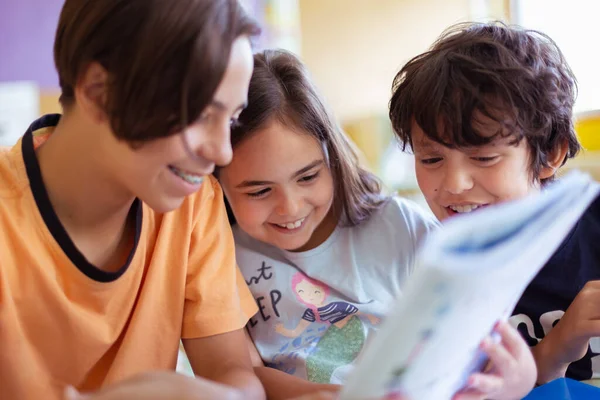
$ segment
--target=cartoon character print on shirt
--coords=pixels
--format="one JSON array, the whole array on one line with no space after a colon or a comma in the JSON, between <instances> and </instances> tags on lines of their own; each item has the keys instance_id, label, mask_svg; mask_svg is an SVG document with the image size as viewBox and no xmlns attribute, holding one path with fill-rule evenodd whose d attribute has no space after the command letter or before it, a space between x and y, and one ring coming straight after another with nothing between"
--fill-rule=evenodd
<instances>
[{"instance_id":1,"label":"cartoon character print on shirt","mask_svg":"<svg viewBox=\"0 0 600 400\"><path fill-rule=\"evenodd\" d=\"M373 325L379 323L379 318L369 314L362 314L356 306L343 301L326 302L330 290L326 285L299 272L292 276L292 288L298 301L307 306L301 319L297 326L291 329L287 328L282 323L276 324L276 332L290 338L298 338L314 323L326 325L326 329L322 336L313 342L312 349L306 360L307 378L310 382L329 383L336 369L345 367L353 362L364 345L365 339L365 329L358 315L365 315Z\"/></svg>"}]
</instances>

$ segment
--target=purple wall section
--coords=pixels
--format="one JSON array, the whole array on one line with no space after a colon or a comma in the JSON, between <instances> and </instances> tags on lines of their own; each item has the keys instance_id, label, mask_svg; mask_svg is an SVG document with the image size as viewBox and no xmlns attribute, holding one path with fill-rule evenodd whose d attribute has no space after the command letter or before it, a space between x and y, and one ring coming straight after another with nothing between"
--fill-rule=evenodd
<instances>
[{"instance_id":1,"label":"purple wall section","mask_svg":"<svg viewBox=\"0 0 600 400\"><path fill-rule=\"evenodd\" d=\"M36 82L43 88L58 88L58 79L54 67L52 51L56 26L63 0L0 0L0 81L31 80Z\"/></svg>"},{"instance_id":2,"label":"purple wall section","mask_svg":"<svg viewBox=\"0 0 600 400\"><path fill-rule=\"evenodd\" d=\"M244 6L249 14L261 25L262 31L260 36L254 39L253 43L255 48L253 50L258 51L264 48L266 43L268 40L268 34L269 36L268 28L265 23L264 8L266 7L269 0L239 0Z\"/></svg>"},{"instance_id":3,"label":"purple wall section","mask_svg":"<svg viewBox=\"0 0 600 400\"><path fill-rule=\"evenodd\" d=\"M53 46L55 31L62 5L65 0L0 0L0 81L31 80L36 82L43 88L58 88L58 80L53 61ZM241 0L247 6L249 11L262 24L262 11L266 0ZM266 28L257 42L257 48L261 47L267 34Z\"/></svg>"}]
</instances>

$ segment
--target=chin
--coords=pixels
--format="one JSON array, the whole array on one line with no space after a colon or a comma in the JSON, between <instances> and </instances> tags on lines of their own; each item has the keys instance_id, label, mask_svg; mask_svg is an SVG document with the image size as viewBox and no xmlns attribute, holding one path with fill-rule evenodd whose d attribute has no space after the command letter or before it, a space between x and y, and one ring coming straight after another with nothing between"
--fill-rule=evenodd
<instances>
[{"instance_id":1,"label":"chin","mask_svg":"<svg viewBox=\"0 0 600 400\"><path fill-rule=\"evenodd\" d=\"M161 198L157 199L142 199L143 202L154 211L158 213L166 213L174 210L180 207L183 202L185 198Z\"/></svg>"},{"instance_id":2,"label":"chin","mask_svg":"<svg viewBox=\"0 0 600 400\"><path fill-rule=\"evenodd\" d=\"M284 242L286 243L282 243L275 245L278 247L287 251L295 251L305 246L307 242L294 242L296 243Z\"/></svg>"}]
</instances>

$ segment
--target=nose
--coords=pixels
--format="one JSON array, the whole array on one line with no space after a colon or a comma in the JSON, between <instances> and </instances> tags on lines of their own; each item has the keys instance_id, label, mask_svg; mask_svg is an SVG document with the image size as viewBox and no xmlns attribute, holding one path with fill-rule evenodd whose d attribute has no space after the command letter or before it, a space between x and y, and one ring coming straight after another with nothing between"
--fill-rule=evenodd
<instances>
[{"instance_id":1,"label":"nose","mask_svg":"<svg viewBox=\"0 0 600 400\"><path fill-rule=\"evenodd\" d=\"M195 128L189 127L186 132L188 139L188 144L190 148L197 156L215 164L218 166L226 166L232 161L232 151L230 135L231 135L229 120L225 120L215 125L214 128L207 131L199 127Z\"/></svg>"},{"instance_id":2,"label":"nose","mask_svg":"<svg viewBox=\"0 0 600 400\"><path fill-rule=\"evenodd\" d=\"M448 192L454 195L460 194L473 188L473 180L471 174L468 169L460 165L454 165L447 163L444 167L445 171L444 172L443 189Z\"/></svg>"},{"instance_id":3,"label":"nose","mask_svg":"<svg viewBox=\"0 0 600 400\"><path fill-rule=\"evenodd\" d=\"M277 214L284 216L290 216L294 217L298 216L301 206L302 200L300 199L292 193L282 193L279 199L276 209Z\"/></svg>"},{"instance_id":4,"label":"nose","mask_svg":"<svg viewBox=\"0 0 600 400\"><path fill-rule=\"evenodd\" d=\"M203 157L212 161L218 166L227 166L232 160L231 131L229 121L225 121L227 122L219 125L218 131L209 133L209 138L204 146L201 147L202 155Z\"/></svg>"}]
</instances>

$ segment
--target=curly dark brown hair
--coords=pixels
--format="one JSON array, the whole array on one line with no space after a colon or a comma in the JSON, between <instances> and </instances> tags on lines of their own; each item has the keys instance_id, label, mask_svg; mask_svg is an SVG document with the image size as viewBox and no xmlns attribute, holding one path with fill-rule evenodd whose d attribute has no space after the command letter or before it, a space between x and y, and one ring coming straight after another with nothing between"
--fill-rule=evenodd
<instances>
[{"instance_id":1,"label":"curly dark brown hair","mask_svg":"<svg viewBox=\"0 0 600 400\"><path fill-rule=\"evenodd\" d=\"M558 149L566 144L568 148L563 164L581 149L573 127L572 112L577 90L576 80L562 53L554 41L543 33L497 22L489 23L463 23L452 26L443 33L427 52L413 58L400 70L394 79L389 107L389 115L393 129L405 149L412 147L411 128L415 122L431 140L451 148L458 148L484 145L499 137L511 138L515 146L525 138L530 148L530 168L533 179L538 180L541 169L548 166L549 159ZM482 117L496 122L498 128L495 134L483 133L477 129ZM541 183L554 179L550 177Z\"/></svg>"}]
</instances>

